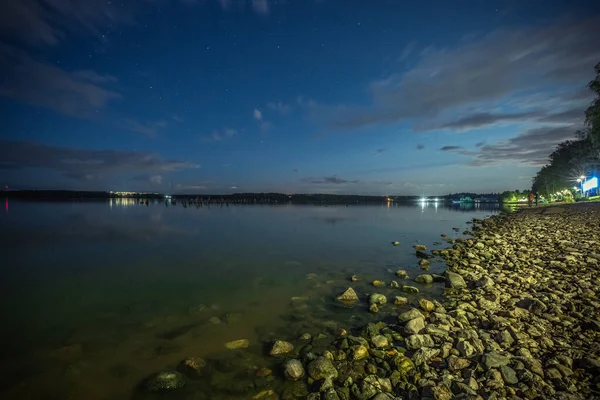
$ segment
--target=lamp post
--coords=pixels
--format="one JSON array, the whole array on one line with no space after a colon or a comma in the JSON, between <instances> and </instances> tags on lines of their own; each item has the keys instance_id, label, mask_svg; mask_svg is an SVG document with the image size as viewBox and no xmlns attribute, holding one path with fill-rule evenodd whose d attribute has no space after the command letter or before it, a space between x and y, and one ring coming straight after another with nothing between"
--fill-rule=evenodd
<instances>
[{"instance_id":1,"label":"lamp post","mask_svg":"<svg viewBox=\"0 0 600 400\"><path fill-rule=\"evenodd\" d=\"M585 182L586 177L582 175L579 179L580 179L581 185L582 197L585 197L584 186L583 186Z\"/></svg>"}]
</instances>

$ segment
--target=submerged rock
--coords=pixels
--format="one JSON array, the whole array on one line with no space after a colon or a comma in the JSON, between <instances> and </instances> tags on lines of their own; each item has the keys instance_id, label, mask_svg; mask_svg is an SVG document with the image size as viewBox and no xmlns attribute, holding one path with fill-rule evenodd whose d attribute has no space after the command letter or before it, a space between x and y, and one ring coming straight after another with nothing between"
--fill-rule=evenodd
<instances>
[{"instance_id":1,"label":"submerged rock","mask_svg":"<svg viewBox=\"0 0 600 400\"><path fill-rule=\"evenodd\" d=\"M302 363L296 359L292 359L287 361L284 365L284 374L286 378L292 380L296 380L300 379L304 376L305 372Z\"/></svg>"},{"instance_id":2,"label":"submerged rock","mask_svg":"<svg viewBox=\"0 0 600 400\"><path fill-rule=\"evenodd\" d=\"M397 305L403 305L407 303L408 303L408 299L405 297L399 296L395 296L394 299L394 304Z\"/></svg>"},{"instance_id":3,"label":"submerged rock","mask_svg":"<svg viewBox=\"0 0 600 400\"><path fill-rule=\"evenodd\" d=\"M396 271L395 274L397 277L405 279L409 277L408 276L407 271L403 270L404 269L400 269Z\"/></svg>"},{"instance_id":4,"label":"submerged rock","mask_svg":"<svg viewBox=\"0 0 600 400\"><path fill-rule=\"evenodd\" d=\"M369 298L369 302L370 304L383 305L387 303L387 299L385 295L377 293L373 293L375 294L371 294Z\"/></svg>"},{"instance_id":5,"label":"submerged rock","mask_svg":"<svg viewBox=\"0 0 600 400\"><path fill-rule=\"evenodd\" d=\"M374 280L372 283L374 287L385 287L386 285L384 281L378 280Z\"/></svg>"},{"instance_id":6,"label":"submerged rock","mask_svg":"<svg viewBox=\"0 0 600 400\"><path fill-rule=\"evenodd\" d=\"M289 353L293 351L294 349L294 345L290 343L285 341L284 341L279 340L275 341L271 349L269 354L272 356L277 356Z\"/></svg>"},{"instance_id":7,"label":"submerged rock","mask_svg":"<svg viewBox=\"0 0 600 400\"><path fill-rule=\"evenodd\" d=\"M357 301L358 297L356 293L353 288L349 287L344 293L337 297L337 300L344 301Z\"/></svg>"},{"instance_id":8,"label":"submerged rock","mask_svg":"<svg viewBox=\"0 0 600 400\"><path fill-rule=\"evenodd\" d=\"M248 348L249 346L249 341L246 339L241 339L239 340L231 341L226 343L225 346L226 347L231 350L235 349Z\"/></svg>"},{"instance_id":9,"label":"submerged rock","mask_svg":"<svg viewBox=\"0 0 600 400\"><path fill-rule=\"evenodd\" d=\"M165 371L152 376L145 381L144 386L148 391L155 392L169 391L182 388L186 385L186 381L182 374L176 371Z\"/></svg>"},{"instance_id":10,"label":"submerged rock","mask_svg":"<svg viewBox=\"0 0 600 400\"><path fill-rule=\"evenodd\" d=\"M411 294L417 294L419 293L419 289L413 286L405 285L400 289L403 291L403 292Z\"/></svg>"},{"instance_id":11,"label":"submerged rock","mask_svg":"<svg viewBox=\"0 0 600 400\"><path fill-rule=\"evenodd\" d=\"M429 284L433 283L433 278L431 275L427 274L422 274L415 277L415 282L418 283L425 284Z\"/></svg>"}]
</instances>

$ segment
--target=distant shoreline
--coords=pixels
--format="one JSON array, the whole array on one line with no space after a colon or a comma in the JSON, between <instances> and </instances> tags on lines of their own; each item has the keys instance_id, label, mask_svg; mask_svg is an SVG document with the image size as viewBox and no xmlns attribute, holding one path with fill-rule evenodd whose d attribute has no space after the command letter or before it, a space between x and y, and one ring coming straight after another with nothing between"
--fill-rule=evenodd
<instances>
[{"instance_id":1,"label":"distant shoreline","mask_svg":"<svg viewBox=\"0 0 600 400\"><path fill-rule=\"evenodd\" d=\"M215 202L250 203L317 203L340 204L379 203L381 204L392 203L412 203L417 202L422 198L418 196L378 196L356 195L312 194L255 193L215 194L177 194L169 195L158 193L116 192L94 191L58 190L17 190L11 191L1 190L0 197L4 198L36 201L84 201L105 200L117 198L127 198L149 200L199 201L198 200ZM448 203L458 199L460 195L436 196L436 201L443 203ZM479 200L478 203L494 204L498 203L498 199L490 198Z\"/></svg>"}]
</instances>

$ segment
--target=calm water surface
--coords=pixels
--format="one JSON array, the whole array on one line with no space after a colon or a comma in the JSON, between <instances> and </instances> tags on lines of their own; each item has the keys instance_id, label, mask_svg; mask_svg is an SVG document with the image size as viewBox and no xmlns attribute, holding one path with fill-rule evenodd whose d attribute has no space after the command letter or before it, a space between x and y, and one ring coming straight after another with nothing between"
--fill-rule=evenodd
<instances>
[{"instance_id":1,"label":"calm water surface","mask_svg":"<svg viewBox=\"0 0 600 400\"><path fill-rule=\"evenodd\" d=\"M126 202L38 203L5 201L5 210L0 215L0 303L2 319L0 358L0 397L4 399L127 399L139 396L136 386L151 373L176 368L179 362L189 356L226 360L221 375L237 381L235 373L247 373L248 367L274 367L264 354L263 343L275 337L292 340L305 331L314 335L336 327L352 328L373 320L379 320L398 311L389 304L377 316L369 315L364 300L351 307L343 307L333 299L351 284L348 278L355 273L361 280L352 285L362 298L376 290L368 283L377 278L390 283L397 268L407 269L411 278L421 272L411 246L420 242L430 249L445 247L439 243L442 232L453 238L461 235L469 219L494 214L497 210L443 208L434 204L409 206L311 206L301 205L182 208L157 203L146 206ZM223 392L214 377L192 383L175 398L195 399L214 398L251 398L252 392L238 396ZM247 350L233 352L224 348L224 342L245 338L252 344ZM443 283L421 288L421 296L440 297ZM444 265L434 262L429 272L443 272ZM377 291L393 296L403 294L390 288ZM392 247L393 239L402 243Z\"/></svg>"}]
</instances>

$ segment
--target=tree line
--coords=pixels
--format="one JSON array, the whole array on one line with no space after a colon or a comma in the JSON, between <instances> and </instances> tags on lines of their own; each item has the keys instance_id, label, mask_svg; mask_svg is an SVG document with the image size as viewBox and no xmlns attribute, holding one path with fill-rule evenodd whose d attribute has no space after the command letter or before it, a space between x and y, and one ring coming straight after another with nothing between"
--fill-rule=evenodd
<instances>
[{"instance_id":1,"label":"tree line","mask_svg":"<svg viewBox=\"0 0 600 400\"><path fill-rule=\"evenodd\" d=\"M570 200L581 196L580 186L576 180L583 176L588 178L597 172L600 161L600 62L595 67L596 76L587 86L594 93L595 98L585 112L585 121L583 129L575 133L576 139L561 142L549 156L549 162L541 168L533 179L532 191L549 200Z\"/></svg>"}]
</instances>

